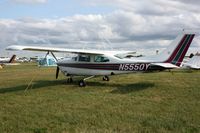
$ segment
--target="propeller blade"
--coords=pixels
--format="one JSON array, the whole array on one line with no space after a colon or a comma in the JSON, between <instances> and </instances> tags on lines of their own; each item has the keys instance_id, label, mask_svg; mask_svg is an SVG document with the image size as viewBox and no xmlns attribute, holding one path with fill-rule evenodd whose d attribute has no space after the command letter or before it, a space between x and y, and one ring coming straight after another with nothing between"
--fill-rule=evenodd
<instances>
[{"instance_id":1,"label":"propeller blade","mask_svg":"<svg viewBox=\"0 0 200 133\"><path fill-rule=\"evenodd\" d=\"M59 67L57 65L56 74L56 80L58 78L59 72Z\"/></svg>"}]
</instances>

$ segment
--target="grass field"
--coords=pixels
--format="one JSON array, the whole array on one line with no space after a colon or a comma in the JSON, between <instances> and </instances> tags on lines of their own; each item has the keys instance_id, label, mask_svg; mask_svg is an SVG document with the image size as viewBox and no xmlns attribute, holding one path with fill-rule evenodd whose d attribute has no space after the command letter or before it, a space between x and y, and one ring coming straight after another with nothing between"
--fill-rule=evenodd
<instances>
[{"instance_id":1,"label":"grass field","mask_svg":"<svg viewBox=\"0 0 200 133\"><path fill-rule=\"evenodd\" d=\"M91 132L156 132L160 133L177 132L175 133L181 132L185 133L189 132L194 133L200 132L200 71L183 71L154 73L132 74L116 76L112 76L109 82L102 81L102 77L98 77L87 81L87 86L83 88L78 87L76 83L70 84L66 84L64 75L60 74L59 79L55 81L55 68L39 68L35 65L29 65L16 66L9 66L1 70L0 71L0 133L46 133Z\"/></svg>"}]
</instances>

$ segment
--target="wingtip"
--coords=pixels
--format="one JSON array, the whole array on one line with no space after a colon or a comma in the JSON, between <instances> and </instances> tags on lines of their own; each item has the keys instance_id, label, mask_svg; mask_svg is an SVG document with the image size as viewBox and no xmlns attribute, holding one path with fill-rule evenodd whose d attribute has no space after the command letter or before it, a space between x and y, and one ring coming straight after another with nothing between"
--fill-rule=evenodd
<instances>
[{"instance_id":1,"label":"wingtip","mask_svg":"<svg viewBox=\"0 0 200 133\"><path fill-rule=\"evenodd\" d=\"M16 45L12 45L10 46L9 46L5 49L11 51L23 50L24 49L20 46Z\"/></svg>"}]
</instances>

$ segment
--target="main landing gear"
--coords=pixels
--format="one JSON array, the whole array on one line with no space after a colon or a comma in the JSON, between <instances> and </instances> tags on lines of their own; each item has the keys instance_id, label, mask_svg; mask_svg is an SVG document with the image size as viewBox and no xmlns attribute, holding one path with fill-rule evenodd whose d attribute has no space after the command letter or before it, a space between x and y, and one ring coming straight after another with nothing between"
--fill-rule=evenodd
<instances>
[{"instance_id":1,"label":"main landing gear","mask_svg":"<svg viewBox=\"0 0 200 133\"><path fill-rule=\"evenodd\" d=\"M85 78L79 81L79 86L81 87L85 87L86 85L85 81L94 77L95 76L92 76Z\"/></svg>"},{"instance_id":2,"label":"main landing gear","mask_svg":"<svg viewBox=\"0 0 200 133\"><path fill-rule=\"evenodd\" d=\"M85 87L86 85L85 81L84 80L80 80L79 83L79 87Z\"/></svg>"},{"instance_id":3,"label":"main landing gear","mask_svg":"<svg viewBox=\"0 0 200 133\"><path fill-rule=\"evenodd\" d=\"M79 86L81 87L85 87L86 86L86 82L85 81L94 77L96 76L91 76L86 78L85 78L79 81ZM104 76L103 79L103 81L109 81L110 80L108 76Z\"/></svg>"},{"instance_id":4,"label":"main landing gear","mask_svg":"<svg viewBox=\"0 0 200 133\"><path fill-rule=\"evenodd\" d=\"M89 76L91 77L87 77L83 79L78 82L79 87L85 87L86 86L86 82L85 81L90 79L96 76ZM72 77L71 76L67 79L67 83L72 83L73 81ZM110 80L108 76L104 76L103 79L103 81L109 81Z\"/></svg>"}]
</instances>

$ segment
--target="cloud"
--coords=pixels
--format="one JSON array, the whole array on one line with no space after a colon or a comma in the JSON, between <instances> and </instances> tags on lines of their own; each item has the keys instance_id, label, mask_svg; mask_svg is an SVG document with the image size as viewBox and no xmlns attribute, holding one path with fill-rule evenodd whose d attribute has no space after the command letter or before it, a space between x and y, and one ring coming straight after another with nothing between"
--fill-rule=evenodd
<instances>
[{"instance_id":1,"label":"cloud","mask_svg":"<svg viewBox=\"0 0 200 133\"><path fill-rule=\"evenodd\" d=\"M186 19L179 18L179 16L167 17L169 16L163 16L145 17L141 15L132 12L128 12L119 10L106 15L75 15L70 17L55 19L40 19L26 18L17 20L7 19L0 19L0 27L1 31L0 42L3 44L55 44L64 44L69 45L81 42L95 42L99 43L103 40L109 40L113 43L124 43L133 41L140 42L138 41L144 42L160 40L170 40L174 38L183 28L187 28L191 29L194 28L199 27L200 20L195 18L198 16L191 16ZM163 45L158 42L156 44L158 47ZM143 47L147 47L148 43L143 45ZM92 47L89 44L88 47Z\"/></svg>"},{"instance_id":2,"label":"cloud","mask_svg":"<svg viewBox=\"0 0 200 133\"><path fill-rule=\"evenodd\" d=\"M42 4L47 2L47 0L10 0L13 2L18 3L31 4Z\"/></svg>"},{"instance_id":3,"label":"cloud","mask_svg":"<svg viewBox=\"0 0 200 133\"><path fill-rule=\"evenodd\" d=\"M171 16L171 15L189 12L196 13L198 14L199 12L199 6L200 2L195 0L164 0L166 1L158 0L139 0L141 1L135 0L115 0L113 3L113 0L86 0L84 1L85 5L94 6L92 7L101 6L108 6L115 7L122 10L138 13L142 15L157 15L155 16L162 15L167 15Z\"/></svg>"},{"instance_id":4,"label":"cloud","mask_svg":"<svg viewBox=\"0 0 200 133\"><path fill-rule=\"evenodd\" d=\"M79 14L61 18L49 19L35 19L31 18L13 19L0 19L0 49L4 48L9 45L17 44L22 45L47 45L55 47L78 48L109 48L131 50L149 51L157 49L162 49L168 45L177 35L183 29L200 29L200 10L192 0L189 5L187 1L175 0L176 1L168 0L164 2L159 0L153 0L150 2L147 0L136 1L132 0L116 0L114 4L111 0L91 0L93 1L86 0L89 4L89 6L98 6L104 4L118 7L119 9L107 14L95 14L83 15ZM200 47L200 38L198 35L193 43L193 47Z\"/></svg>"}]
</instances>

